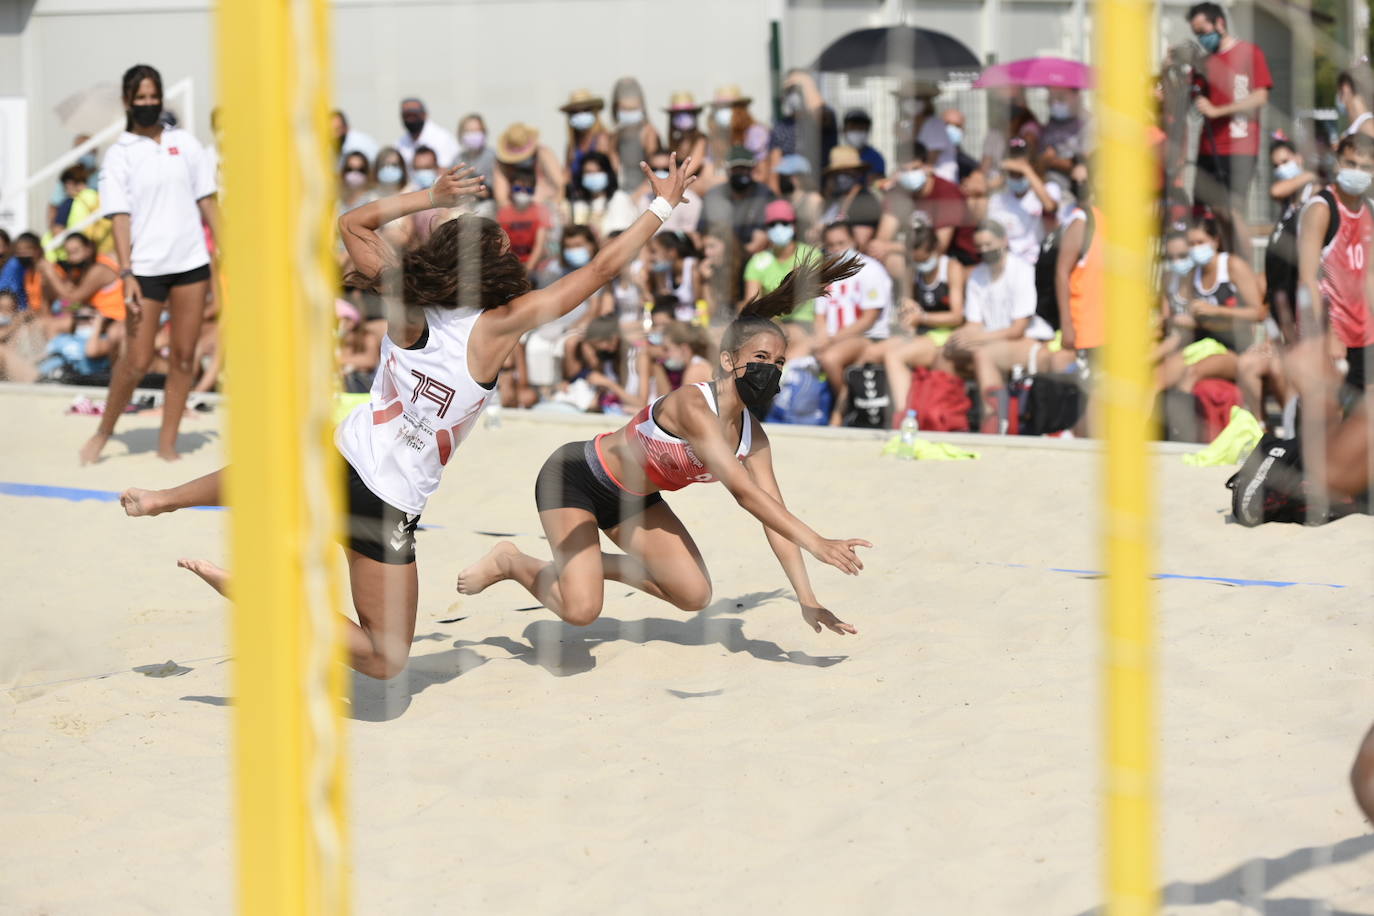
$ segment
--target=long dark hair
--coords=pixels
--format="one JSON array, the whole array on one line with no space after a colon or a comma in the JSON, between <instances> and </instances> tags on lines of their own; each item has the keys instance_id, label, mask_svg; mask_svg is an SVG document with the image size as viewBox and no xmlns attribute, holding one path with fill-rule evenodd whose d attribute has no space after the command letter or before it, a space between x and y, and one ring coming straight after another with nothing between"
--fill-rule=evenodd
<instances>
[{"instance_id":1,"label":"long dark hair","mask_svg":"<svg viewBox=\"0 0 1374 916\"><path fill-rule=\"evenodd\" d=\"M131 106L144 78L152 80L156 88L159 99L163 99L163 84L159 71L150 65L138 64L125 71L122 78L122 98L126 106ZM126 112L126 130L132 130L134 126L131 112Z\"/></svg>"},{"instance_id":2,"label":"long dark hair","mask_svg":"<svg viewBox=\"0 0 1374 916\"><path fill-rule=\"evenodd\" d=\"M786 340L782 328L771 319L790 313L803 303L822 296L831 284L853 276L862 268L862 262L857 256L836 255L823 258L799 262L773 291L754 297L741 308L739 315L726 329L721 339L720 352L735 352L750 339L761 332L772 332Z\"/></svg>"},{"instance_id":3,"label":"long dark hair","mask_svg":"<svg viewBox=\"0 0 1374 916\"><path fill-rule=\"evenodd\" d=\"M583 188L581 183L582 177L588 163L594 161L608 177L607 187L603 193L607 200L615 194L618 189L618 180L609 157L604 153L594 150L585 154L573 176L573 181L568 185L567 196L569 200L579 200L590 201L595 195Z\"/></svg>"},{"instance_id":4,"label":"long dark hair","mask_svg":"<svg viewBox=\"0 0 1374 916\"><path fill-rule=\"evenodd\" d=\"M397 290L405 306L443 308L474 307L486 310L503 305L529 291L531 286L525 267L511 251L506 234L496 221L469 214L436 226L425 243L403 253L399 268L392 268L375 277L354 270L345 277L345 285L366 291Z\"/></svg>"}]
</instances>

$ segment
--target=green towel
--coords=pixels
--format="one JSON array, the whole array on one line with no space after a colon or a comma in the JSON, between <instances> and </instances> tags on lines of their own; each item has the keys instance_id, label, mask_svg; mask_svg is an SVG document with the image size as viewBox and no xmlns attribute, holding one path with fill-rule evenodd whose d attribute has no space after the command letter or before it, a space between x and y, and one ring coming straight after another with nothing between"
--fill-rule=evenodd
<instances>
[{"instance_id":1,"label":"green towel","mask_svg":"<svg viewBox=\"0 0 1374 916\"><path fill-rule=\"evenodd\" d=\"M1228 424L1211 443L1199 451L1181 456L1185 464L1197 467L1209 467L1235 464L1255 448L1263 434L1263 427L1249 411L1237 406L1233 407Z\"/></svg>"},{"instance_id":2,"label":"green towel","mask_svg":"<svg viewBox=\"0 0 1374 916\"><path fill-rule=\"evenodd\" d=\"M910 449L902 445L900 435L894 435L886 444L882 451L883 455L894 455L922 460L954 460L975 459L979 457L978 453L962 449L947 443L938 443L918 438Z\"/></svg>"},{"instance_id":3,"label":"green towel","mask_svg":"<svg viewBox=\"0 0 1374 916\"><path fill-rule=\"evenodd\" d=\"M336 425L342 422L345 417L358 405L368 403L371 395L367 393L337 393L334 414L334 421Z\"/></svg>"},{"instance_id":4,"label":"green towel","mask_svg":"<svg viewBox=\"0 0 1374 916\"><path fill-rule=\"evenodd\" d=\"M1208 337L1197 340L1182 349L1182 355L1186 365L1191 366L1211 356L1223 354L1228 352L1225 346L1213 338Z\"/></svg>"}]
</instances>

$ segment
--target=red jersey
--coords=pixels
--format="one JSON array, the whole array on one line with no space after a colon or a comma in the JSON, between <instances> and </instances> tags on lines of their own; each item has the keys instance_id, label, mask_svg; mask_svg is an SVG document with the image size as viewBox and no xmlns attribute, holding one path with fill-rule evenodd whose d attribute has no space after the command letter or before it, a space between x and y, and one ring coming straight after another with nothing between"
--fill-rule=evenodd
<instances>
[{"instance_id":1,"label":"red jersey","mask_svg":"<svg viewBox=\"0 0 1374 916\"><path fill-rule=\"evenodd\" d=\"M1244 41L1239 41L1228 50L1209 55L1206 66L1209 102L1219 106L1242 100L1258 90L1272 88L1273 82L1264 54L1258 46ZM1234 155L1259 155L1260 149L1259 109L1209 120L1201 133L1198 151L1203 154Z\"/></svg>"},{"instance_id":2,"label":"red jersey","mask_svg":"<svg viewBox=\"0 0 1374 916\"><path fill-rule=\"evenodd\" d=\"M551 224L547 209L541 204L533 203L523 211L510 204L499 209L497 221L510 239L511 251L523 261L527 259L532 251L540 228L549 228Z\"/></svg>"},{"instance_id":3,"label":"red jersey","mask_svg":"<svg viewBox=\"0 0 1374 916\"><path fill-rule=\"evenodd\" d=\"M1369 250L1374 234L1374 217L1368 204L1362 204L1358 212L1346 209L1333 187L1332 194L1340 220L1336 234L1323 250L1319 281L1321 292L1327 303L1331 327L1346 347L1362 347L1374 344L1374 328L1365 286ZM1314 195L1306 206L1327 205L1324 196Z\"/></svg>"},{"instance_id":4,"label":"red jersey","mask_svg":"<svg viewBox=\"0 0 1374 916\"><path fill-rule=\"evenodd\" d=\"M640 465L648 478L660 490L677 490L695 482L715 482L715 478L685 440L666 432L654 420L654 408L662 398L658 398L640 410L627 425L628 440ZM741 439L735 455L739 458L747 457L752 447L752 421L747 411L744 411ZM696 383L713 412L719 412L710 383ZM604 435L597 438L598 457L600 455L600 440Z\"/></svg>"}]
</instances>

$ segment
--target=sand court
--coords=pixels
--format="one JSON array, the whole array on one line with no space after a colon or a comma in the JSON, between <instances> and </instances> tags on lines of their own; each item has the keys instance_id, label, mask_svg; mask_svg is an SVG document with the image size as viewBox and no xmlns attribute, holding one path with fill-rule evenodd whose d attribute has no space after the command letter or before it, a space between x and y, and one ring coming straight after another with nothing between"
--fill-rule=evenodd
<instances>
[{"instance_id":1,"label":"sand court","mask_svg":"<svg viewBox=\"0 0 1374 916\"><path fill-rule=\"evenodd\" d=\"M695 616L608 582L604 615L589 628L568 628L511 582L469 598L454 592L455 575L505 533L526 552L547 556L532 496L536 471L556 446L612 426L608 419L511 417L496 429L478 429L449 467L417 538L422 595L410 669L386 684L355 675L347 741L355 908L358 913L1090 913L1100 904L1097 458L1090 449L1004 447L981 439L979 461L915 464L879 457L879 438L787 430L773 436L774 463L790 508L825 536L873 540L858 579L809 561L818 597L860 635L814 634L805 624L758 525L717 485L666 496L699 543L716 588L709 610ZM127 486L166 487L215 468L223 461L222 412L188 415L182 429L184 460L171 466L155 459L156 414L127 416L99 465L78 469L75 456L95 419L65 415L63 397L0 389L0 497L5 637L0 643L0 808L11 842L0 868L0 913L224 913L232 910L228 603L174 563L183 555L225 562L225 511L187 511L155 519L127 519L109 495ZM1168 913L1374 913L1374 843L1346 784L1356 743L1374 718L1373 519L1354 516L1315 530L1279 524L1248 530L1228 523L1227 469L1191 469L1171 451L1154 458L1160 523L1157 590L1160 656L1162 880Z\"/></svg>"}]
</instances>

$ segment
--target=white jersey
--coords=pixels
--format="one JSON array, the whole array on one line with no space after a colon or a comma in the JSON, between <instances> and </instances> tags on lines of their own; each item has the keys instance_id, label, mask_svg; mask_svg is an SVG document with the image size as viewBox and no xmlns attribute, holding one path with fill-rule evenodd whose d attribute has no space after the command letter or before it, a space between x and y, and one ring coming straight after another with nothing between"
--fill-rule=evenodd
<instances>
[{"instance_id":1,"label":"white jersey","mask_svg":"<svg viewBox=\"0 0 1374 916\"><path fill-rule=\"evenodd\" d=\"M387 336L382 340L381 359L370 393L370 402L354 409L336 429L336 445L373 494L406 513L419 514L438 485L444 467L473 427L496 386L485 388L472 377L467 366L468 340L481 310L470 308L448 309L424 308L427 330L414 349L401 348Z\"/></svg>"},{"instance_id":2,"label":"white jersey","mask_svg":"<svg viewBox=\"0 0 1374 916\"><path fill-rule=\"evenodd\" d=\"M865 334L866 339L885 340L889 335L890 314L892 301L892 280L881 262L867 255L857 254L863 266L854 276L831 284L826 291L826 295L815 300L815 315L826 320L827 334L834 336L842 329L858 321L862 311L880 310L877 319Z\"/></svg>"}]
</instances>

